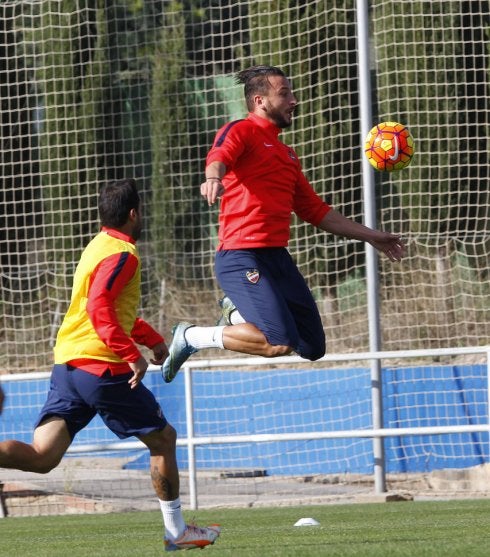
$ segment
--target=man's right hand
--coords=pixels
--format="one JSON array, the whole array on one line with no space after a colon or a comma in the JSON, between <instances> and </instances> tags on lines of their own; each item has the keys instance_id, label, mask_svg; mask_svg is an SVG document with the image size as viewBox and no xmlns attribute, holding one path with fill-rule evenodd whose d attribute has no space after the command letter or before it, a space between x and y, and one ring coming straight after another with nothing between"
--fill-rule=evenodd
<instances>
[{"instance_id":1,"label":"man's right hand","mask_svg":"<svg viewBox=\"0 0 490 557\"><path fill-rule=\"evenodd\" d=\"M208 178L205 182L201 184L201 194L208 203L209 206L213 205L218 198L222 196L225 190L223 185L220 179L216 178Z\"/></svg>"},{"instance_id":2,"label":"man's right hand","mask_svg":"<svg viewBox=\"0 0 490 557\"><path fill-rule=\"evenodd\" d=\"M130 368L133 372L133 375L128 382L131 388L134 389L142 380L145 374L148 367L148 363L146 359L141 355L137 361L129 363Z\"/></svg>"}]
</instances>

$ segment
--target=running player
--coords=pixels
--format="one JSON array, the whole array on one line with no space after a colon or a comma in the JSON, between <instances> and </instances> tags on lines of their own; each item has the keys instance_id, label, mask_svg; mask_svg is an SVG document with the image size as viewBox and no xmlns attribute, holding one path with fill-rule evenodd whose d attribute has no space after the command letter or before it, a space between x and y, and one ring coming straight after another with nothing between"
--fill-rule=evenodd
<instances>
[{"instance_id":1,"label":"running player","mask_svg":"<svg viewBox=\"0 0 490 557\"><path fill-rule=\"evenodd\" d=\"M98 414L110 430L120 438L135 436L150 449L151 480L161 507L165 529L164 544L166 551L200 548L214 543L220 532L218 525L202 528L184 522L179 495L179 475L176 458L176 431L167 421L154 395L141 383L149 364L136 345L144 345L153 351L152 364L161 364L168 353L163 337L137 315L140 299L141 264L136 246L142 227L140 200L134 179L111 182L102 187L99 197L99 212L103 228L84 249L75 272L70 305L58 332L54 353L55 360L47 400L40 413L31 444L11 439L0 443L0 467L40 473L47 473L58 465L76 435Z\"/></svg>"}]
</instances>

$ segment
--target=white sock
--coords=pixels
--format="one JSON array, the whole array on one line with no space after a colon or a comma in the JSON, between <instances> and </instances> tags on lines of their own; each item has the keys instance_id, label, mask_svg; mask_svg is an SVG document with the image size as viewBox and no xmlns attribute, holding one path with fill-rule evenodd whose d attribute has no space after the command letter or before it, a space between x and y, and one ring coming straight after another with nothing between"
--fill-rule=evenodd
<instances>
[{"instance_id":1,"label":"white sock","mask_svg":"<svg viewBox=\"0 0 490 557\"><path fill-rule=\"evenodd\" d=\"M229 319L231 324L233 325L242 324L246 322L237 309L234 309L230 314Z\"/></svg>"},{"instance_id":2,"label":"white sock","mask_svg":"<svg viewBox=\"0 0 490 557\"><path fill-rule=\"evenodd\" d=\"M172 541L174 541L182 535L185 529L186 525L182 514L180 498L173 501L164 501L159 499L159 501L162 513L165 530L165 536Z\"/></svg>"},{"instance_id":3,"label":"white sock","mask_svg":"<svg viewBox=\"0 0 490 557\"><path fill-rule=\"evenodd\" d=\"M188 343L196 349L211 348L224 348L223 343L223 334L224 326L208 327L193 326L185 331L185 337Z\"/></svg>"}]
</instances>

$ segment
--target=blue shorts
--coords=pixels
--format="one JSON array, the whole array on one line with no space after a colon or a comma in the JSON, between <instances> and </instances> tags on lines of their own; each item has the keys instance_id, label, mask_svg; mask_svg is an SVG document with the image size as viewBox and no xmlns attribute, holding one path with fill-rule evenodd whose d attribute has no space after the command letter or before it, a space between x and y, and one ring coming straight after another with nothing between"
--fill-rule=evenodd
<instances>
[{"instance_id":1,"label":"blue shorts","mask_svg":"<svg viewBox=\"0 0 490 557\"><path fill-rule=\"evenodd\" d=\"M38 418L36 427L49 417L55 416L65 419L72 440L98 413L109 429L121 439L148 434L153 431L163 429L167 423L162 411L152 392L141 383L135 389L131 389L128 382L133 372L112 377L108 371L100 377L65 364L55 364L52 371L49 394Z\"/></svg>"},{"instance_id":2,"label":"blue shorts","mask_svg":"<svg viewBox=\"0 0 490 557\"><path fill-rule=\"evenodd\" d=\"M221 288L233 302L245 321L253 324L262 331L271 345L286 345L292 347L300 356L310 360L320 359L325 353L325 334L318 309L308 286L286 248L258 248L243 250L225 250L216 252L215 265L216 276Z\"/></svg>"}]
</instances>

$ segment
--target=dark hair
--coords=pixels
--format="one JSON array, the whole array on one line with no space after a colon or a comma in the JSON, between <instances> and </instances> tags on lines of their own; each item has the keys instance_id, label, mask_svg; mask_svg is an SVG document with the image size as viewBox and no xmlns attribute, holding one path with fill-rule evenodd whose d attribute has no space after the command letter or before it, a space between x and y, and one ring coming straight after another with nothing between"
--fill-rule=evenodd
<instances>
[{"instance_id":1,"label":"dark hair","mask_svg":"<svg viewBox=\"0 0 490 557\"><path fill-rule=\"evenodd\" d=\"M251 110L253 107L253 96L256 94L266 95L270 87L269 76L275 75L276 76L286 77L283 71L279 68L273 66L261 65L257 65L241 71L236 74L235 78L236 84L244 84L244 94L248 109Z\"/></svg>"},{"instance_id":2,"label":"dark hair","mask_svg":"<svg viewBox=\"0 0 490 557\"><path fill-rule=\"evenodd\" d=\"M101 224L108 227L115 228L120 228L127 222L131 209L139 210L140 202L140 198L136 187L136 183L134 179L123 179L109 182L101 187L99 195L98 207Z\"/></svg>"}]
</instances>

